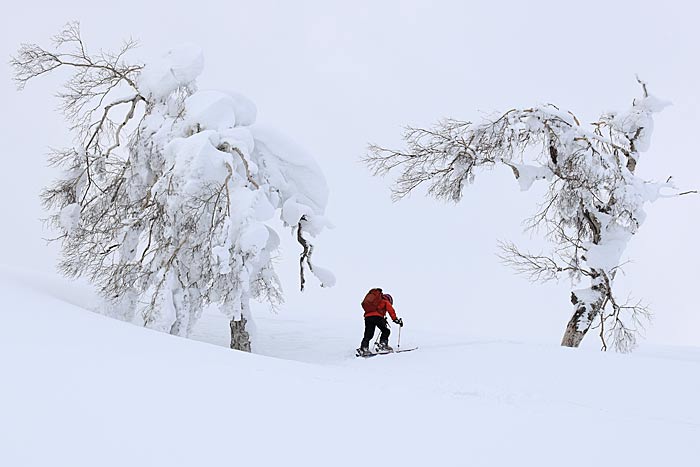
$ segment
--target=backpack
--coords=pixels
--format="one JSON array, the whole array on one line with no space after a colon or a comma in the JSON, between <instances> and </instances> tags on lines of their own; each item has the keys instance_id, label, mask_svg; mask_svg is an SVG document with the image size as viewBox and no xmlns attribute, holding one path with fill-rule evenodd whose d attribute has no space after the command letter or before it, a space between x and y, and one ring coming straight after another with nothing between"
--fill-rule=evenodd
<instances>
[{"instance_id":1,"label":"backpack","mask_svg":"<svg viewBox=\"0 0 700 467\"><path fill-rule=\"evenodd\" d=\"M383 298L382 288L372 288L366 295L361 304L363 309L366 313L379 312L378 307Z\"/></svg>"}]
</instances>

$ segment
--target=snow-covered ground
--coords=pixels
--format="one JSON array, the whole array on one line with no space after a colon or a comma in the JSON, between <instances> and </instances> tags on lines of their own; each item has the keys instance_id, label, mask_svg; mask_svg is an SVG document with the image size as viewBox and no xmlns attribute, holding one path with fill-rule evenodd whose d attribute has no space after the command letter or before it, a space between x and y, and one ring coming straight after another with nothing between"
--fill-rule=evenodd
<instances>
[{"instance_id":1,"label":"snow-covered ground","mask_svg":"<svg viewBox=\"0 0 700 467\"><path fill-rule=\"evenodd\" d=\"M94 314L82 307L90 307L89 295L55 279L0 270L1 313L0 344L0 466L205 466L224 465L347 466L370 465L395 466L547 466L551 465L698 466L700 431L700 348L646 347L631 355L567 349L552 345L482 339L453 330L415 330L408 321L401 337L402 348L419 343L418 351L363 360L352 355L362 332L360 318L319 311L258 315L254 355L227 350L226 319L209 313L203 318L194 337L202 342L174 337Z\"/></svg>"}]
</instances>

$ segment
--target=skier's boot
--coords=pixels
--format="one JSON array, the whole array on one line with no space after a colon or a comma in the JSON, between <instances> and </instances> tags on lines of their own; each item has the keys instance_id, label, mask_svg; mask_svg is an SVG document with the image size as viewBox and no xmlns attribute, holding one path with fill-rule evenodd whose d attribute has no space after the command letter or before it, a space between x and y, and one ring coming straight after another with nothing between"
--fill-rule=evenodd
<instances>
[{"instance_id":1,"label":"skier's boot","mask_svg":"<svg viewBox=\"0 0 700 467\"><path fill-rule=\"evenodd\" d=\"M384 353L393 352L393 347L389 346L388 342L381 342L381 341L377 344L377 348L378 352Z\"/></svg>"},{"instance_id":2,"label":"skier's boot","mask_svg":"<svg viewBox=\"0 0 700 467\"><path fill-rule=\"evenodd\" d=\"M361 357L363 357L371 354L371 353L367 347L361 347L357 349L356 350L356 356Z\"/></svg>"}]
</instances>

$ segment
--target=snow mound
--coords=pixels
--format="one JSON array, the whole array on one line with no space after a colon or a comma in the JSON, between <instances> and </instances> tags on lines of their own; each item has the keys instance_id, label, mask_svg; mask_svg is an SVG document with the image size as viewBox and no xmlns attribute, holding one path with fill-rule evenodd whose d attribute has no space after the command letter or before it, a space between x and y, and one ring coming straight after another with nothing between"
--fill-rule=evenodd
<instances>
[{"instance_id":1,"label":"snow mound","mask_svg":"<svg viewBox=\"0 0 700 467\"><path fill-rule=\"evenodd\" d=\"M176 48L173 48L161 57L148 63L142 71L137 84L140 91L146 96L161 100L179 88L187 86L194 82L203 70L204 64L203 52L199 47L193 44L184 44Z\"/></svg>"},{"instance_id":2,"label":"snow mound","mask_svg":"<svg viewBox=\"0 0 700 467\"><path fill-rule=\"evenodd\" d=\"M308 213L305 209L309 207L314 214L323 215L327 206L329 191L326 180L316 161L301 148L280 132L264 125L256 124L251 129L257 147L261 152L263 160L270 166L270 183L282 192L282 198L288 200L294 198L294 202L305 206L289 206L288 210L294 210L293 214L287 215L285 220L293 226L301 215Z\"/></svg>"},{"instance_id":3,"label":"snow mound","mask_svg":"<svg viewBox=\"0 0 700 467\"><path fill-rule=\"evenodd\" d=\"M241 94L212 90L200 90L185 99L185 120L189 126L198 125L200 129L208 129L222 131L239 126L249 126L255 122L257 110L253 102Z\"/></svg>"}]
</instances>

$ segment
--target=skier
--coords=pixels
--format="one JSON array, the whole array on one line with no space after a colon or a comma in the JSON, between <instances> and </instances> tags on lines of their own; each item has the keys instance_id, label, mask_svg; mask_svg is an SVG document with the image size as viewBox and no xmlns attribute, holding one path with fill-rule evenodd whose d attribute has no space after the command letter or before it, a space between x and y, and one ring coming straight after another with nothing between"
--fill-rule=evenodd
<instances>
[{"instance_id":1,"label":"skier","mask_svg":"<svg viewBox=\"0 0 700 467\"><path fill-rule=\"evenodd\" d=\"M363 301L362 305L364 312L365 327L364 334L360 348L356 350L359 356L364 356L370 354L369 347L369 342L374 337L375 327L380 329L381 333L377 350L380 352L389 352L393 351L388 342L390 331L385 315L388 312L394 322L402 327L403 323L402 319L396 317L396 313L393 307L393 297L389 294L384 294L380 288L376 288L370 290Z\"/></svg>"}]
</instances>

